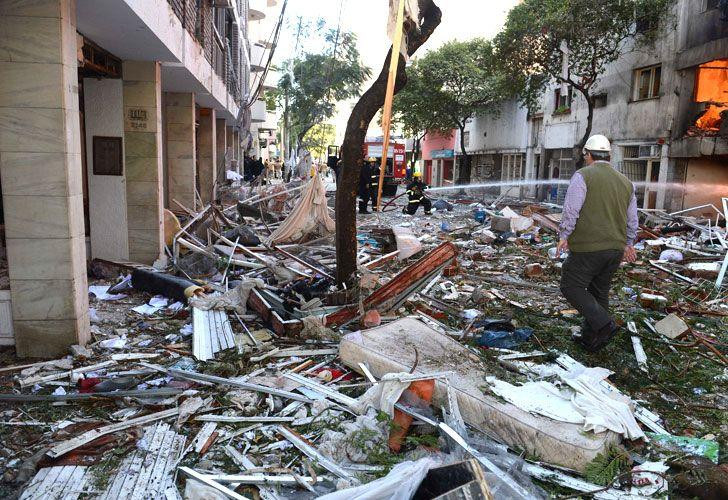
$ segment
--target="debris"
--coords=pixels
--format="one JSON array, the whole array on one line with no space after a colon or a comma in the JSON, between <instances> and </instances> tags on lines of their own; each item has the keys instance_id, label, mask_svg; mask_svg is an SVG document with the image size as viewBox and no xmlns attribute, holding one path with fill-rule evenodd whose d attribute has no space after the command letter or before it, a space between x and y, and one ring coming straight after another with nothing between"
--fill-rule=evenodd
<instances>
[{"instance_id":1,"label":"debris","mask_svg":"<svg viewBox=\"0 0 728 500\"><path fill-rule=\"evenodd\" d=\"M395 226L391 229L393 230L397 246L399 260L404 260L420 252L423 248L422 244L413 233L410 228L402 226Z\"/></svg>"},{"instance_id":2,"label":"debris","mask_svg":"<svg viewBox=\"0 0 728 500\"><path fill-rule=\"evenodd\" d=\"M524 277L531 278L542 275L544 271L542 265L537 263L533 263L525 266L524 269Z\"/></svg>"},{"instance_id":3,"label":"debris","mask_svg":"<svg viewBox=\"0 0 728 500\"><path fill-rule=\"evenodd\" d=\"M332 459L323 455L319 452L314 447L298 434L291 430L283 426L278 426L277 430L281 435L312 460L319 465L342 479L346 480L351 485L356 485L360 483L356 478L337 465Z\"/></svg>"},{"instance_id":4,"label":"debris","mask_svg":"<svg viewBox=\"0 0 728 500\"><path fill-rule=\"evenodd\" d=\"M677 339L687 332L689 329L688 325L679 317L675 314L671 313L654 325L655 330L659 333L671 339Z\"/></svg>"},{"instance_id":5,"label":"debris","mask_svg":"<svg viewBox=\"0 0 728 500\"><path fill-rule=\"evenodd\" d=\"M631 336L631 339L634 351L637 364L640 369L645 372L648 372L647 357L641 342L641 339L637 336Z\"/></svg>"},{"instance_id":6,"label":"debris","mask_svg":"<svg viewBox=\"0 0 728 500\"><path fill-rule=\"evenodd\" d=\"M196 307L192 307L193 325L193 354L199 361L207 361L213 358L216 353L228 349L235 347L235 342L232 330L228 316L224 311L216 310L202 310Z\"/></svg>"},{"instance_id":7,"label":"debris","mask_svg":"<svg viewBox=\"0 0 728 500\"><path fill-rule=\"evenodd\" d=\"M202 293L204 288L188 280L160 272L156 272L145 269L134 269L132 272L132 285L135 290L156 294L184 303L191 297Z\"/></svg>"},{"instance_id":8,"label":"debris","mask_svg":"<svg viewBox=\"0 0 728 500\"><path fill-rule=\"evenodd\" d=\"M178 415L179 409L175 408L132 419L119 423L105 426L93 429L81 435L55 445L46 454L53 458L57 458L72 450L103 436L112 433L138 425L153 422Z\"/></svg>"},{"instance_id":9,"label":"debris","mask_svg":"<svg viewBox=\"0 0 728 500\"><path fill-rule=\"evenodd\" d=\"M669 450L675 452L683 452L692 455L702 456L712 461L717 464L719 459L719 443L713 440L702 439L688 436L677 436L666 434L662 434L648 433L649 438Z\"/></svg>"},{"instance_id":10,"label":"debris","mask_svg":"<svg viewBox=\"0 0 728 500\"><path fill-rule=\"evenodd\" d=\"M494 435L510 446L540 457L545 461L580 470L598 454L617 441L617 435L609 431L598 434L584 434L579 425L554 421L545 417L532 415L512 405L502 403L482 390L485 372L482 366L467 349L456 341L428 327L418 320L404 318L380 327L347 335L342 340L340 347L340 357L345 364L355 370L359 370L359 363L366 363L375 376L411 370L416 355L409 345L417 346L420 361L413 374L420 375L437 372L440 366L450 366L450 360L457 359L458 368L450 377L449 383L457 397L464 421L470 425L490 435ZM434 406L438 407L447 399L446 384L437 380L433 400Z\"/></svg>"}]
</instances>

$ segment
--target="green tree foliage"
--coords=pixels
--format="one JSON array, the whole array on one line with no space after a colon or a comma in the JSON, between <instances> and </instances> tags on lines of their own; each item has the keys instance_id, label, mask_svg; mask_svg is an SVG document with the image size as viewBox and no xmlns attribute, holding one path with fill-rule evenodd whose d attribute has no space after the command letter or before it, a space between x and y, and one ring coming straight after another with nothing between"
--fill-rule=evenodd
<instances>
[{"instance_id":1,"label":"green tree foliage","mask_svg":"<svg viewBox=\"0 0 728 500\"><path fill-rule=\"evenodd\" d=\"M303 146L310 151L315 159L324 160L327 156L328 146L333 145L336 138L336 129L333 124L320 123L315 125L307 132L302 141Z\"/></svg>"},{"instance_id":2,"label":"green tree foliage","mask_svg":"<svg viewBox=\"0 0 728 500\"><path fill-rule=\"evenodd\" d=\"M283 73L276 94L279 105L283 105L287 93L288 96L291 136L295 136L300 143L311 128L331 118L335 113L337 103L360 95L362 85L371 75L371 70L362 63L357 46L357 39L353 33L327 29L323 24L318 23L315 35L321 39L321 44L315 44L324 49L315 53L307 52L296 58L286 61L280 69Z\"/></svg>"},{"instance_id":3,"label":"green tree foliage","mask_svg":"<svg viewBox=\"0 0 728 500\"><path fill-rule=\"evenodd\" d=\"M579 146L580 150L591 133L594 104L593 99L600 77L609 65L629 50L654 40L658 30L670 23L670 6L674 0L525 0L510 11L504 28L495 39L496 50L505 72L525 105L534 110L538 101L550 82L566 83L583 96L588 104L587 128ZM568 51L568 74L563 73L564 43Z\"/></svg>"},{"instance_id":4,"label":"green tree foliage","mask_svg":"<svg viewBox=\"0 0 728 500\"><path fill-rule=\"evenodd\" d=\"M493 45L487 40L479 38L467 41L452 41L427 54L408 68L408 83L396 97L394 103L396 118L406 132L418 136L424 131L435 131L447 135L455 128L461 132L460 148L463 160L460 165L458 183L465 184L470 182L471 170L470 157L467 153L463 138L467 121L477 115L499 113L501 101L507 96L507 88L494 55Z\"/></svg>"}]
</instances>

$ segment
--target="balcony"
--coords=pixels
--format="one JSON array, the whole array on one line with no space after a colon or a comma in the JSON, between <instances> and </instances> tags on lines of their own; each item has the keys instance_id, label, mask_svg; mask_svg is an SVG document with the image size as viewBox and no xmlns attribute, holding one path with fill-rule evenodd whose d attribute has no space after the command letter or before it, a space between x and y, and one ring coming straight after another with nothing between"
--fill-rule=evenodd
<instances>
[{"instance_id":1,"label":"balcony","mask_svg":"<svg viewBox=\"0 0 728 500\"><path fill-rule=\"evenodd\" d=\"M251 122L260 124L265 122L267 118L267 114L266 105L265 101L261 100L257 100L251 107Z\"/></svg>"},{"instance_id":2,"label":"balcony","mask_svg":"<svg viewBox=\"0 0 728 500\"><path fill-rule=\"evenodd\" d=\"M266 0L250 0L249 4L248 17L249 21L259 21L266 18L265 10L266 8Z\"/></svg>"},{"instance_id":3,"label":"balcony","mask_svg":"<svg viewBox=\"0 0 728 500\"><path fill-rule=\"evenodd\" d=\"M275 111L267 110L266 115L266 120L259 125L259 130L266 130L271 131L271 134L274 135L274 133L278 128L278 117Z\"/></svg>"},{"instance_id":4,"label":"balcony","mask_svg":"<svg viewBox=\"0 0 728 500\"><path fill-rule=\"evenodd\" d=\"M281 76L280 72L269 70L263 85L263 91L271 91L277 89Z\"/></svg>"},{"instance_id":5,"label":"balcony","mask_svg":"<svg viewBox=\"0 0 728 500\"><path fill-rule=\"evenodd\" d=\"M264 71L268 59L268 55L265 48L257 44L252 44L250 52L250 64L251 72L255 73Z\"/></svg>"}]
</instances>

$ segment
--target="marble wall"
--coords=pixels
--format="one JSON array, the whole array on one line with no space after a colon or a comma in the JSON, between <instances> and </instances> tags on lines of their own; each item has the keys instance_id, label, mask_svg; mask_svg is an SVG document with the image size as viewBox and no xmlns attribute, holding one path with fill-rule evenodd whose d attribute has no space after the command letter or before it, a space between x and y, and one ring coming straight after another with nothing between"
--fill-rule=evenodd
<instances>
[{"instance_id":1,"label":"marble wall","mask_svg":"<svg viewBox=\"0 0 728 500\"><path fill-rule=\"evenodd\" d=\"M0 150L0 166L14 328L18 355L24 357L56 357L66 353L70 344L86 342L89 338L88 300L83 207L81 150L76 53L75 0L3 0L0 4Z\"/></svg>"},{"instance_id":2,"label":"marble wall","mask_svg":"<svg viewBox=\"0 0 728 500\"><path fill-rule=\"evenodd\" d=\"M160 64L156 62L138 61L123 61L124 140L124 155L126 174L126 186L129 256L130 260L150 265L160 258L164 258L163 213L163 183L161 104L161 87Z\"/></svg>"},{"instance_id":3,"label":"marble wall","mask_svg":"<svg viewBox=\"0 0 728 500\"><path fill-rule=\"evenodd\" d=\"M195 128L195 106L193 93L176 93L166 92L165 97L166 155L167 161L167 181L169 197L169 206L175 210L179 208L172 200L176 200L186 207L194 210L196 206L195 192L196 186L195 158L196 153Z\"/></svg>"},{"instance_id":4,"label":"marble wall","mask_svg":"<svg viewBox=\"0 0 728 500\"><path fill-rule=\"evenodd\" d=\"M213 200L214 194L214 188L217 178L217 171L216 167L217 163L216 138L216 114L214 109L204 108L199 108L199 115L198 142L198 172L200 196L204 205L208 204Z\"/></svg>"}]
</instances>

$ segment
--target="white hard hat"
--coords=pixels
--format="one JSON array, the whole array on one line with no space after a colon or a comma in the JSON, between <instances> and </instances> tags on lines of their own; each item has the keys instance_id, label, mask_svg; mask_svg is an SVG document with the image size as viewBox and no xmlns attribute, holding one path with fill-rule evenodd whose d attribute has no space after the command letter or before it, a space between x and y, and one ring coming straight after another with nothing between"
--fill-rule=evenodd
<instances>
[{"instance_id":1,"label":"white hard hat","mask_svg":"<svg viewBox=\"0 0 728 500\"><path fill-rule=\"evenodd\" d=\"M584 147L584 152L588 151L603 152L611 152L611 145L609 140L603 135L592 135L587 141Z\"/></svg>"}]
</instances>

